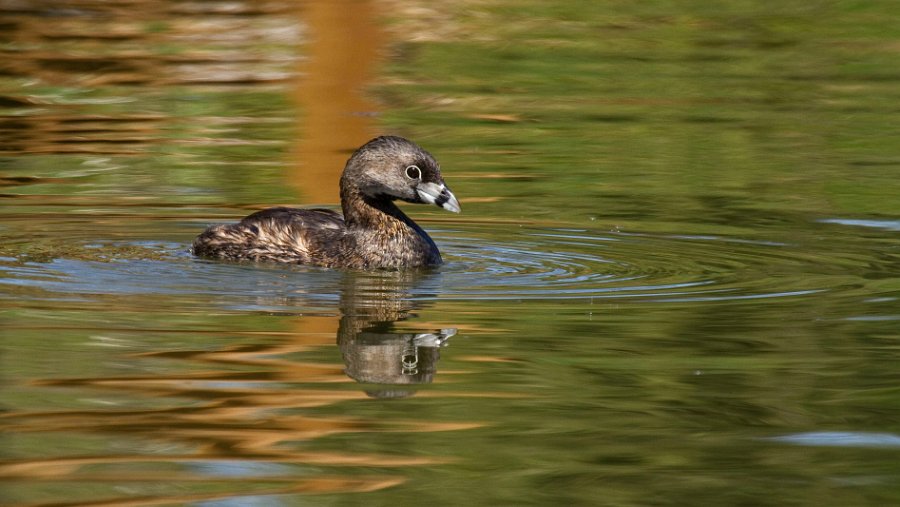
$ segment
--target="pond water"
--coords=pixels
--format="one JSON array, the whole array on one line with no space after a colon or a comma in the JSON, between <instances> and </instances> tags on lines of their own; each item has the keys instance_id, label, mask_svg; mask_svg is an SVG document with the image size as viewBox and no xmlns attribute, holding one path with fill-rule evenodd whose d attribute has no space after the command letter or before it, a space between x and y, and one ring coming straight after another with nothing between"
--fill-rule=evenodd
<instances>
[{"instance_id":1,"label":"pond water","mask_svg":"<svg viewBox=\"0 0 900 507\"><path fill-rule=\"evenodd\" d=\"M373 1L305 2L301 9L286 1L0 2L0 292L3 430L0 496L4 505L774 505L888 505L900 503L900 35L894 2L694 2L465 1L448 3ZM190 240L205 227L275 204L336 206L338 174L351 150L382 132L405 135L435 154L463 208L459 216L419 205L405 208L437 241L447 263L432 271L367 273L203 261L189 255Z\"/></svg>"}]
</instances>

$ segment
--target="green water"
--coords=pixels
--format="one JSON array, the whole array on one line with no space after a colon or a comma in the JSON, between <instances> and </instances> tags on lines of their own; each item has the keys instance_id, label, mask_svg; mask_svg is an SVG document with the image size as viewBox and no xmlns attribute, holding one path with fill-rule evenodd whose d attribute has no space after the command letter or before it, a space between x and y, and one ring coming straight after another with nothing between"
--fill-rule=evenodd
<instances>
[{"instance_id":1,"label":"green water","mask_svg":"<svg viewBox=\"0 0 900 507\"><path fill-rule=\"evenodd\" d=\"M411 273L360 273L199 261L188 255L189 241L209 223L234 219L268 204L322 204L290 175L307 112L292 100L309 36L299 15L283 2L174 2L158 8L72 1L55 8L0 4L0 295L3 431L0 493L3 505L778 505L891 505L900 502L900 30L895 2L518 2L384 3L381 22L390 32L379 74L366 92L378 103L371 130L408 136L435 154L464 211L458 216L423 207L404 208L433 235L447 262L437 270Z\"/></svg>"}]
</instances>

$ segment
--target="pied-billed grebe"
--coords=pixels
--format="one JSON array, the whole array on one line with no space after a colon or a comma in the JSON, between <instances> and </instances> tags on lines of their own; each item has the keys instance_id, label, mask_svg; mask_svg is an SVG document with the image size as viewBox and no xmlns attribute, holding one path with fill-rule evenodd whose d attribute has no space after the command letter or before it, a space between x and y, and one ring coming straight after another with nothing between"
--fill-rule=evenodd
<instances>
[{"instance_id":1,"label":"pied-billed grebe","mask_svg":"<svg viewBox=\"0 0 900 507\"><path fill-rule=\"evenodd\" d=\"M383 136L371 140L354 152L347 162L340 180L340 194L343 216L328 209L301 209L280 207L263 210L252 214L235 224L211 226L195 239L192 250L195 255L210 258L293 263L336 268L367 269L393 269L441 264L442 260L437 247L428 234L394 204L396 199L414 203L433 204L453 212L460 212L460 206L456 198L443 181L438 163L426 150L403 138L392 136Z\"/></svg>"}]
</instances>

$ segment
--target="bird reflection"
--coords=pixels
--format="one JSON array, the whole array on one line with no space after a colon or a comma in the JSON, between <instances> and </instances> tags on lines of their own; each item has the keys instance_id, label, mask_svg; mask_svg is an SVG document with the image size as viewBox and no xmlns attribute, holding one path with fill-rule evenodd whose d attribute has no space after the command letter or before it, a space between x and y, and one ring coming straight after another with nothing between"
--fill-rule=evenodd
<instances>
[{"instance_id":1,"label":"bird reflection","mask_svg":"<svg viewBox=\"0 0 900 507\"><path fill-rule=\"evenodd\" d=\"M399 398L411 396L416 392L410 385L431 383L436 373L440 350L457 331L453 328L415 332L399 332L394 329L395 323L407 319L418 307L410 293L414 288L426 286L438 277L440 273L406 272L369 274L348 274L344 281L341 299L341 317L337 334L337 341L342 353L346 374L355 381L365 384L379 384L377 388L365 389L369 396L379 398Z\"/></svg>"}]
</instances>

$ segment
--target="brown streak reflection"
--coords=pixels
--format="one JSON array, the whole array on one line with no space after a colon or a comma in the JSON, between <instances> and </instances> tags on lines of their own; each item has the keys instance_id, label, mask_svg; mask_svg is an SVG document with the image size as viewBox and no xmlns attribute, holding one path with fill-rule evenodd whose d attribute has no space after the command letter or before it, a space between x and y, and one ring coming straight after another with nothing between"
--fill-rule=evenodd
<instances>
[{"instance_id":1,"label":"brown streak reflection","mask_svg":"<svg viewBox=\"0 0 900 507\"><path fill-rule=\"evenodd\" d=\"M12 460L0 465L0 480L27 481L174 482L187 489L189 483L227 483L233 493L221 495L256 494L267 483L282 483L300 473L293 467L394 467L433 466L453 462L452 458L404 453L361 453L352 447L334 451L311 450L308 445L317 439L345 435L462 431L481 427L481 423L313 414L308 409L359 401L371 397L403 398L415 394L415 385L433 382L439 351L455 330L445 329L438 332L395 331L394 323L405 320L424 305L410 294L437 283L440 272L403 272L399 273L343 273L341 281L340 316L298 317L300 333L241 332L247 342L215 349L158 351L133 354L131 360L187 363L187 367L153 368L153 374L33 380L35 388L64 388L80 392L114 391L125 394L129 402L97 409L0 413L0 422L8 434L104 435L117 442L148 441L151 451L132 451ZM367 479L353 472L344 483L330 476L309 478L305 472L289 489L269 490L296 493L323 491L366 491L396 485L404 479L393 477ZM335 336L346 366L302 360L303 354L320 354L334 347ZM248 474L219 475L215 471L225 463L234 465ZM142 504L141 497L97 502L118 505ZM331 387L351 382L348 376L366 385L363 390ZM430 392L435 396L494 396L483 393ZM132 480L129 471L136 467L142 472ZM178 501L178 490L165 501ZM273 463L286 467L273 473ZM415 355L417 363L409 365L409 355Z\"/></svg>"},{"instance_id":2,"label":"brown streak reflection","mask_svg":"<svg viewBox=\"0 0 900 507\"><path fill-rule=\"evenodd\" d=\"M234 459L230 456L167 455L162 454L148 455L136 454L132 455L125 454L116 456L92 457L94 456L56 458L44 460L14 461L0 465L0 479L23 478L34 478L46 480L64 477L72 474L84 467L106 465L132 465L136 463L157 463L168 464L177 463L191 465L201 463L217 463ZM280 456L258 455L247 455L242 457L243 461L258 463L278 463L316 465L332 465L376 467L418 466L450 463L449 459L418 457L391 457L379 455L353 455L318 452L306 452ZM207 480L224 480L220 477L194 475L197 480L205 476Z\"/></svg>"},{"instance_id":3,"label":"brown streak reflection","mask_svg":"<svg viewBox=\"0 0 900 507\"><path fill-rule=\"evenodd\" d=\"M313 479L291 480L292 485L287 487L283 486L274 488L258 488L249 493L255 496L265 495L306 494L316 494L340 492L369 492L392 487L405 482L403 478L387 477L359 477L355 478L329 477L318 477ZM90 507L136 507L190 503L230 498L235 496L234 491L224 493L207 493L158 496L145 496L123 500L119 499L79 502L28 504L21 507L46 507L50 505L57 507L69 506ZM110 477L104 476L96 479L105 482L116 482L120 483L139 482L122 478L117 479ZM281 482L284 480L272 480L265 478L262 482ZM91 482L90 478L83 482Z\"/></svg>"},{"instance_id":4,"label":"brown streak reflection","mask_svg":"<svg viewBox=\"0 0 900 507\"><path fill-rule=\"evenodd\" d=\"M372 136L371 116L374 106L363 94L364 89L370 82L379 54L382 36L375 22L376 12L372 2L364 0L319 0L306 3L303 15L312 32L308 51L309 59L303 67L304 75L297 81L296 100L305 113L302 133L295 151L295 161L287 178L302 194L308 203L337 203L339 175L350 152Z\"/></svg>"},{"instance_id":5,"label":"brown streak reflection","mask_svg":"<svg viewBox=\"0 0 900 507\"><path fill-rule=\"evenodd\" d=\"M113 2L80 0L76 2L0 2L0 43L9 48L0 60L0 75L28 85L0 86L0 155L46 154L111 155L136 155L146 153L148 146L174 143L172 128L192 133L179 137L184 145L263 144L259 140L223 138L223 123L258 122L259 118L180 116L170 108L174 87L185 88L216 100L218 93L210 87L223 88L252 87L286 87L294 80L300 31L294 15L295 3L287 0L235 1L222 10L222 2L165 2L127 1ZM79 98L87 93L92 97L87 103Z\"/></svg>"}]
</instances>

